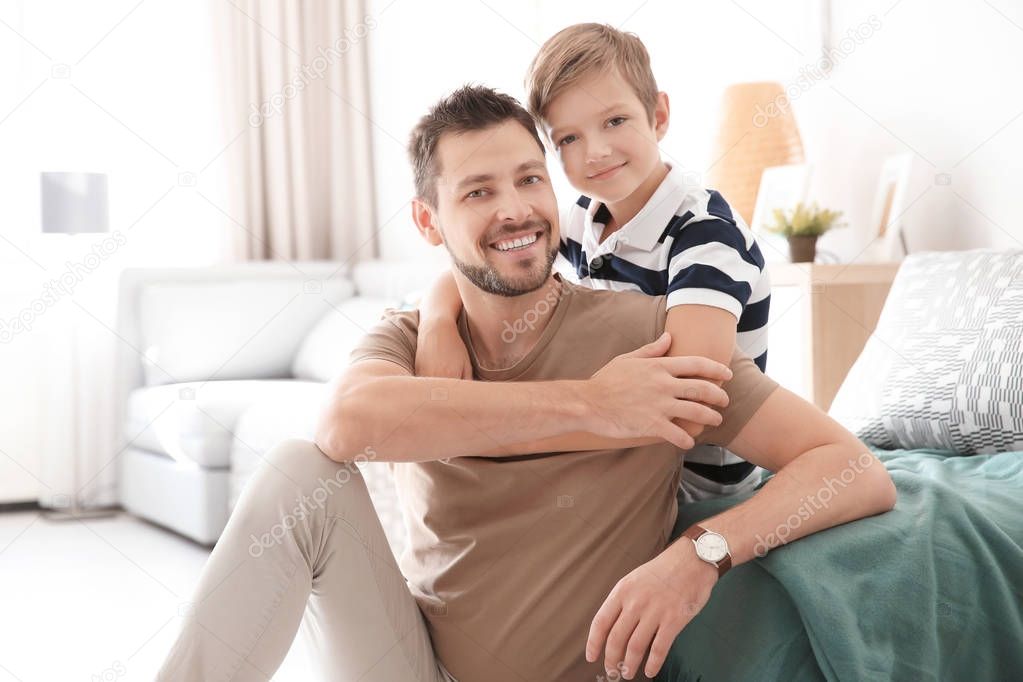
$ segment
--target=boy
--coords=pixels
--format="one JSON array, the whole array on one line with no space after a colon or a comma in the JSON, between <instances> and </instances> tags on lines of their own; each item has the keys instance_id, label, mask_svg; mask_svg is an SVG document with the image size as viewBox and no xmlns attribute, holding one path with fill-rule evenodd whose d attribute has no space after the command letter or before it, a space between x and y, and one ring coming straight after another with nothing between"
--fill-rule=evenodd
<instances>
[{"instance_id":1,"label":"boy","mask_svg":"<svg viewBox=\"0 0 1023 682\"><path fill-rule=\"evenodd\" d=\"M770 287L761 252L747 226L718 193L688 182L680 170L661 160L658 145L669 127L668 95L657 90L646 49L637 37L597 23L570 26L546 41L534 59L527 76L528 107L558 155L569 182L583 195L567 212L561 226L560 253L582 284L596 289L640 290L649 295L667 295L668 316L666 328L672 335L670 355L700 355L727 364L736 345L765 371ZM472 378L471 365L454 323L462 306L450 273L434 286L422 303L416 362L417 375ZM724 449L707 445L686 452L682 489L686 501L752 490L760 481L761 471ZM501 244L502 249L528 248L529 244Z\"/></svg>"}]
</instances>

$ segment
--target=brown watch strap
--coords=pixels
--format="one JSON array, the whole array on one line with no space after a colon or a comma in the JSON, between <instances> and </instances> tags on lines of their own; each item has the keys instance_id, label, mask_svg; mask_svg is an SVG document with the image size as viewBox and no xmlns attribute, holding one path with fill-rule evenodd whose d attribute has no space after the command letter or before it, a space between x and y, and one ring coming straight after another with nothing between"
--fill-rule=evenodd
<instances>
[{"instance_id":1,"label":"brown watch strap","mask_svg":"<svg viewBox=\"0 0 1023 682\"><path fill-rule=\"evenodd\" d=\"M732 558L729 550L723 558L714 564L718 570L718 578L722 577L732 567ZM683 536L691 539L694 543L700 536L709 531L698 524L694 524L683 532Z\"/></svg>"}]
</instances>

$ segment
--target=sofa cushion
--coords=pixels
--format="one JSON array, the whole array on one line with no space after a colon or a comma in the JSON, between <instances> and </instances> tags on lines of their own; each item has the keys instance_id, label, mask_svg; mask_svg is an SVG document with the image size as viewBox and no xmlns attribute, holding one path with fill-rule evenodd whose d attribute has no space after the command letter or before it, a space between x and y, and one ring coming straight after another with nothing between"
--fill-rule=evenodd
<instances>
[{"instance_id":1,"label":"sofa cushion","mask_svg":"<svg viewBox=\"0 0 1023 682\"><path fill-rule=\"evenodd\" d=\"M388 300L402 300L412 292L426 290L434 283L438 276L450 270L450 265L446 253L437 253L437 257L397 262L382 260L368 260L357 263L352 269L351 276L357 295Z\"/></svg>"},{"instance_id":2,"label":"sofa cushion","mask_svg":"<svg viewBox=\"0 0 1023 682\"><path fill-rule=\"evenodd\" d=\"M291 372L296 379L329 382L347 365L350 352L363 337L381 318L386 308L398 306L398 302L387 299L359 296L342 301L322 316L302 342L295 356Z\"/></svg>"},{"instance_id":3,"label":"sofa cushion","mask_svg":"<svg viewBox=\"0 0 1023 682\"><path fill-rule=\"evenodd\" d=\"M876 328L838 392L830 410L832 416L867 443L885 449L932 448L970 454L1023 450L1023 251L980 251L915 254L907 258L896 276Z\"/></svg>"},{"instance_id":4,"label":"sofa cushion","mask_svg":"<svg viewBox=\"0 0 1023 682\"><path fill-rule=\"evenodd\" d=\"M315 322L354 291L353 285L345 279L304 279L300 277L270 277L258 279L224 282L189 282L149 284L139 293L140 327L146 385L193 381L287 377L297 349Z\"/></svg>"},{"instance_id":5,"label":"sofa cushion","mask_svg":"<svg viewBox=\"0 0 1023 682\"><path fill-rule=\"evenodd\" d=\"M269 395L254 404L242 414L235 428L236 437L231 447L229 491L229 505L233 509L245 485L270 449L288 438L299 438L313 440L316 421L323 401L328 397L328 385L319 383L294 382L297 386L289 395L279 394ZM394 555L399 556L407 544L396 488L387 463L372 461L372 452L370 448L367 462L354 465L359 467Z\"/></svg>"},{"instance_id":6,"label":"sofa cushion","mask_svg":"<svg viewBox=\"0 0 1023 682\"><path fill-rule=\"evenodd\" d=\"M327 384L308 382L294 382L302 386L301 390L291 392L288 396L270 395L251 405L240 417L235 427L236 438L230 446L230 463L231 471L229 501L232 508L237 501L242 489L249 478L261 463L266 452L288 438L314 439L315 426L323 401L327 396Z\"/></svg>"},{"instance_id":7,"label":"sofa cushion","mask_svg":"<svg viewBox=\"0 0 1023 682\"><path fill-rule=\"evenodd\" d=\"M211 545L215 543L226 525L229 516L228 497L228 472L223 469L208 469L189 463L176 462L167 456L128 446L120 456L120 502L126 510L174 530L203 544Z\"/></svg>"},{"instance_id":8,"label":"sofa cushion","mask_svg":"<svg viewBox=\"0 0 1023 682\"><path fill-rule=\"evenodd\" d=\"M178 461L195 463L206 468L229 467L232 442L239 417L256 402L273 397L281 404L303 401L310 394L322 395L326 384L287 380L239 380L184 383L138 388L130 394L128 400L125 436L135 447L167 455Z\"/></svg>"}]
</instances>

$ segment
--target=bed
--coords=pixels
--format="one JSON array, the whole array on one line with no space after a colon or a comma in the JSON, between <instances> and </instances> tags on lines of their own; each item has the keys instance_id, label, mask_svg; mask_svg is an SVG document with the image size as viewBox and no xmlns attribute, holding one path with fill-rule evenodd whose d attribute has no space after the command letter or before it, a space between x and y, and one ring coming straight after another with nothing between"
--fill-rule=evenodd
<instances>
[{"instance_id":1,"label":"bed","mask_svg":"<svg viewBox=\"0 0 1023 682\"><path fill-rule=\"evenodd\" d=\"M667 682L861 680L1010 680L1023 678L1023 451L965 457L938 450L873 450L889 470L900 494L894 511L814 534L733 569L722 578L705 608L679 635L657 680ZM703 501L680 508L676 536L688 526L746 498Z\"/></svg>"},{"instance_id":2,"label":"bed","mask_svg":"<svg viewBox=\"0 0 1023 682\"><path fill-rule=\"evenodd\" d=\"M875 331L843 383L828 413L866 443L889 470L899 492L896 507L890 512L828 529L774 550L727 573L716 586L708 604L679 635L657 680L663 682L925 680L1023 680L1023 249L913 254L905 260L897 273ZM704 501L680 507L675 533L743 500L736 498Z\"/></svg>"}]
</instances>

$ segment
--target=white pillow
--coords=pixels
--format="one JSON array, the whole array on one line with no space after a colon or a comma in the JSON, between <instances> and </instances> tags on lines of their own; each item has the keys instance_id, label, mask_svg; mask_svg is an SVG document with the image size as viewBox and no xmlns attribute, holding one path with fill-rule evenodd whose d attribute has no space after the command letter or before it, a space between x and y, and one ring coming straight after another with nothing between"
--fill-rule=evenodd
<instances>
[{"instance_id":1,"label":"white pillow","mask_svg":"<svg viewBox=\"0 0 1023 682\"><path fill-rule=\"evenodd\" d=\"M357 296L344 301L326 313L306 337L296 355L291 370L294 377L305 380L328 382L347 367L350 353L354 347L381 318L386 309L399 306L395 300Z\"/></svg>"},{"instance_id":2,"label":"white pillow","mask_svg":"<svg viewBox=\"0 0 1023 682\"><path fill-rule=\"evenodd\" d=\"M310 328L334 305L351 296L354 287L349 281L340 279L314 280L286 277L268 277L257 279L225 282L159 283L145 286L140 293L140 331L144 355L143 364L147 385L216 379L246 379L287 377L297 349Z\"/></svg>"},{"instance_id":3,"label":"white pillow","mask_svg":"<svg viewBox=\"0 0 1023 682\"><path fill-rule=\"evenodd\" d=\"M895 279L876 328L842 385L830 409L831 415L868 444L883 448L935 448L965 454L1023 451L1023 251L980 251L913 254L905 260Z\"/></svg>"},{"instance_id":4,"label":"white pillow","mask_svg":"<svg viewBox=\"0 0 1023 682\"><path fill-rule=\"evenodd\" d=\"M373 298L402 300L412 291L429 289L440 275L450 270L446 255L441 260L429 259L419 259L412 261L394 261L368 260L357 263L353 268L351 276L359 296L365 296Z\"/></svg>"}]
</instances>

